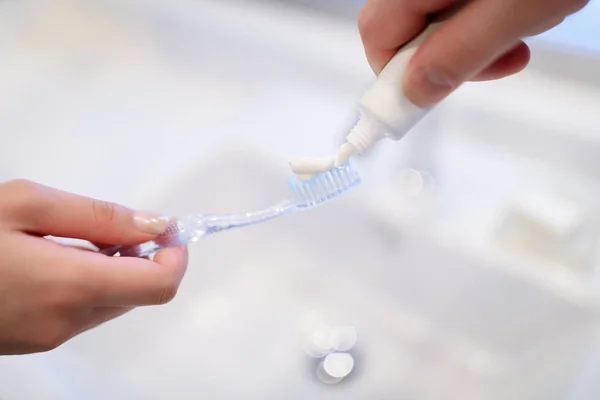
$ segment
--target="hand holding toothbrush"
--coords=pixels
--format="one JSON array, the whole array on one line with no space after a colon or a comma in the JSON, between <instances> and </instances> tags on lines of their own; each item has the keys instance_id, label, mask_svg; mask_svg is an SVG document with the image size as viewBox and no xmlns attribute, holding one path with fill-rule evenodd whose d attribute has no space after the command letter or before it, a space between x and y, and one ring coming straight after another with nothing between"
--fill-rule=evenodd
<instances>
[{"instance_id":1,"label":"hand holding toothbrush","mask_svg":"<svg viewBox=\"0 0 600 400\"><path fill-rule=\"evenodd\" d=\"M530 56L528 46L520 39L540 34L558 25L568 16L584 8L590 0L472 0L453 16L436 32L423 43L413 58L404 77L404 88L407 97L418 106L430 106L442 100L465 81L490 80L502 78L519 72L527 66ZM423 29L428 15L436 13L457 3L457 0L369 0L359 17L359 27L368 59L373 70L378 74L402 46L409 41Z\"/></svg>"},{"instance_id":2,"label":"hand holding toothbrush","mask_svg":"<svg viewBox=\"0 0 600 400\"><path fill-rule=\"evenodd\" d=\"M138 306L157 305L169 302L175 295L187 265L187 251L185 247L173 247L157 253L154 259L109 257L99 253L57 243L44 237L49 236L83 239L94 243L101 248L114 244L135 244L153 239L167 227L170 219L146 213L136 213L124 207L64 192L26 181L0 182L0 308L0 355L32 353L51 350L73 337L104 322L115 318Z\"/></svg>"}]
</instances>

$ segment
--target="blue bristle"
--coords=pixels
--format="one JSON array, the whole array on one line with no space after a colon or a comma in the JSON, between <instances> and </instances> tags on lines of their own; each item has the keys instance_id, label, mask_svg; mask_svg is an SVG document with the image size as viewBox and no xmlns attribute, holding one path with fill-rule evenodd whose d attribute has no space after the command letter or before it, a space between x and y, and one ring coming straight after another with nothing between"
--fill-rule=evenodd
<instances>
[{"instance_id":1,"label":"blue bristle","mask_svg":"<svg viewBox=\"0 0 600 400\"><path fill-rule=\"evenodd\" d=\"M289 181L289 186L294 194L294 198L299 207L313 207L333 199L339 196L360 183L360 178L357 172L353 170L349 163L348 163L316 176L307 181L303 182L296 178Z\"/></svg>"}]
</instances>

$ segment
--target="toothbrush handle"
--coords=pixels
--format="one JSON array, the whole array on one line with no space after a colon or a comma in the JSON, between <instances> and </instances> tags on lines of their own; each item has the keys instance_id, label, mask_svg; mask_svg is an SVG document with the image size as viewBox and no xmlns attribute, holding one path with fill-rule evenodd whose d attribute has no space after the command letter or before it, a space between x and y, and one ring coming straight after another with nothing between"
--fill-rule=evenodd
<instances>
[{"instance_id":1,"label":"toothbrush handle","mask_svg":"<svg viewBox=\"0 0 600 400\"><path fill-rule=\"evenodd\" d=\"M165 232L164 232L155 239L141 244L128 246L117 245L100 251L100 253L111 257L117 254L121 257L146 257L164 248L173 247L187 244L191 239L179 220L171 223Z\"/></svg>"},{"instance_id":2,"label":"toothbrush handle","mask_svg":"<svg viewBox=\"0 0 600 400\"><path fill-rule=\"evenodd\" d=\"M291 200L287 200L260 211L236 214L195 215L172 222L164 232L155 239L141 244L129 246L114 246L100 251L100 253L111 257L117 255L121 257L146 257L164 248L184 245L201 237L219 232L264 222L296 210L296 204Z\"/></svg>"},{"instance_id":3,"label":"toothbrush handle","mask_svg":"<svg viewBox=\"0 0 600 400\"><path fill-rule=\"evenodd\" d=\"M162 234L155 239L141 244L129 246L114 246L100 251L100 253L111 257L117 255L121 257L146 257L164 248L185 245L202 237L235 228L239 228L264 222L299 209L293 199L288 199L263 210L236 214L207 214L191 215L185 218L173 221Z\"/></svg>"}]
</instances>

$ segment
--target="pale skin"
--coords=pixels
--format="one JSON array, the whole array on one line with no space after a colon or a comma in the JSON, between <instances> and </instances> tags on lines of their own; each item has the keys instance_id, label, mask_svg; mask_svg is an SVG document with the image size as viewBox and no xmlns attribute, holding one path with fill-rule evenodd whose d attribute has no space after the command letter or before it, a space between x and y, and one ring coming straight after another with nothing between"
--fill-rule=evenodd
<instances>
[{"instance_id":1,"label":"pale skin","mask_svg":"<svg viewBox=\"0 0 600 400\"><path fill-rule=\"evenodd\" d=\"M136 307L165 304L174 298L187 266L187 248L173 248L160 251L152 261L145 259L110 257L87 250L64 246L43 237L48 235L88 240L102 247L114 244L131 245L151 240L166 228L169 219L158 215L136 212L125 207L64 192L26 181L12 181L0 184L0 329L0 355L33 353L52 350L78 334L124 314ZM529 63L530 53L522 38L539 34L559 24L569 15L583 8L588 0L473 0L422 45L411 62L404 86L407 96L417 105L431 105L440 101L466 81L499 79L520 72ZM361 13L359 25L368 60L377 74L402 45L414 37L424 26L427 15L445 9L453 4L454 0L369 0Z\"/></svg>"},{"instance_id":2,"label":"pale skin","mask_svg":"<svg viewBox=\"0 0 600 400\"><path fill-rule=\"evenodd\" d=\"M589 0L472 0L465 5L420 47L412 60L405 76L404 89L406 94L415 104L423 106L435 104L447 96L466 81L479 81L500 79L518 73L528 65L530 58L529 48L521 39L540 34L558 25L568 16L584 8ZM427 15L440 12L456 4L457 0L368 0L359 18L359 27L369 63L377 75L400 47L411 39L423 29Z\"/></svg>"},{"instance_id":3,"label":"pale skin","mask_svg":"<svg viewBox=\"0 0 600 400\"><path fill-rule=\"evenodd\" d=\"M170 219L147 213L138 213L119 205L92 199L61 191L26 181L18 180L0 184L0 297L0 355L25 354L52 350L78 334L124 314L136 307L165 304L174 298L187 266L187 248L171 248L159 252L153 260L134 258L109 257L96 252L59 244L43 236L51 236L84 239L103 247L109 244L135 244L151 240L166 228Z\"/></svg>"}]
</instances>

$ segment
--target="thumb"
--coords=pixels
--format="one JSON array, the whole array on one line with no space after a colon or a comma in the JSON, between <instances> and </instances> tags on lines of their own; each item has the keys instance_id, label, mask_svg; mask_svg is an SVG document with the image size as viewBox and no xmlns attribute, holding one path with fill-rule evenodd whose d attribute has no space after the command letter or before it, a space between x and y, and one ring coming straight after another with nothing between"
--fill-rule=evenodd
<instances>
[{"instance_id":1,"label":"thumb","mask_svg":"<svg viewBox=\"0 0 600 400\"><path fill-rule=\"evenodd\" d=\"M511 0L504 1L483 1L471 2L449 20L421 45L409 65L404 82L404 89L407 97L414 103L420 106L429 106L438 102L450 94L464 82L476 78L481 73L498 78L518 72L526 66L529 60L529 53L520 40L531 23L532 16L540 13L535 10L521 10L514 12L515 2ZM486 68L494 73L485 74Z\"/></svg>"},{"instance_id":2,"label":"thumb","mask_svg":"<svg viewBox=\"0 0 600 400\"><path fill-rule=\"evenodd\" d=\"M129 245L136 244L151 240L164 231L168 226L170 218L149 212L137 212L120 205L90 198L58 190L28 181L15 181L10 183L12 187L9 191L10 198L9 205L11 209L9 217L16 229L45 236L47 235L81 239L99 243Z\"/></svg>"}]
</instances>

